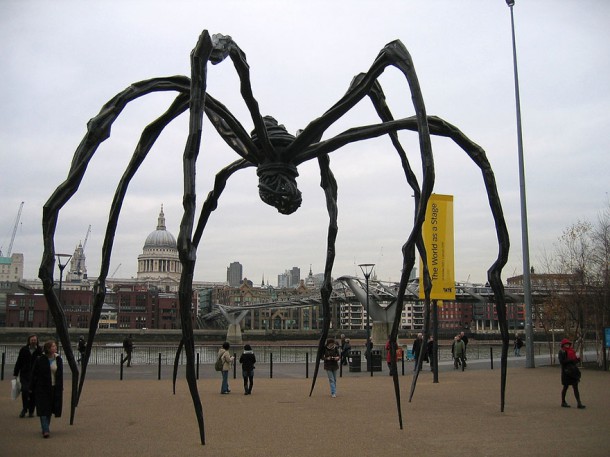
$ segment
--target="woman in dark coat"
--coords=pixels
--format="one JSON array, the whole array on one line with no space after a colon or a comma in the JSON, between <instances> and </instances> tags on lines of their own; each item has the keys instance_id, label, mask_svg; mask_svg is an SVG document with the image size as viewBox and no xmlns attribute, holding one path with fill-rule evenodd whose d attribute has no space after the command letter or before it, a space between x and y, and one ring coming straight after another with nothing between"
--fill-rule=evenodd
<instances>
[{"instance_id":1,"label":"woman in dark coat","mask_svg":"<svg viewBox=\"0 0 610 457\"><path fill-rule=\"evenodd\" d=\"M239 359L239 361L242 365L242 376L243 378L245 395L250 395L252 392L254 373L256 358L254 353L250 345L246 344L244 347L244 350Z\"/></svg>"},{"instance_id":2,"label":"woman in dark coat","mask_svg":"<svg viewBox=\"0 0 610 457\"><path fill-rule=\"evenodd\" d=\"M580 410L586 408L581 402L578 386L580 380L581 374L576 363L580 360L576 355L575 351L571 346L572 343L565 337L561 342L561 348L558 354L559 361L561 365L561 382L563 387L561 394L562 401L561 406L567 408L571 407L566 401L566 394L570 384L573 388L574 394L577 401L577 406Z\"/></svg>"},{"instance_id":3,"label":"woman in dark coat","mask_svg":"<svg viewBox=\"0 0 610 457\"><path fill-rule=\"evenodd\" d=\"M30 386L30 391L35 394L36 411L40 419L43 437L48 438L50 433L49 429L52 415L56 417L61 417L62 409L63 379L63 363L61 358L57 353L57 345L55 341L51 340L45 343L43 350L44 354L36 360L33 368Z\"/></svg>"}]
</instances>

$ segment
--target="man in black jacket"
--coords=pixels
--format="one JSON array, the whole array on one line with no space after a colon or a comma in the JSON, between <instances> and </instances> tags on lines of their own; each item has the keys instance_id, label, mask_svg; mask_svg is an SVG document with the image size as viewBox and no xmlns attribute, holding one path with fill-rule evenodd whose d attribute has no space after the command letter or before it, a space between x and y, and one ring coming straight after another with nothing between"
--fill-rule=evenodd
<instances>
[{"instance_id":1,"label":"man in black jacket","mask_svg":"<svg viewBox=\"0 0 610 457\"><path fill-rule=\"evenodd\" d=\"M23 419L28 411L30 417L33 417L35 405L35 400L34 395L29 393L29 387L31 376L32 368L36 359L42 354L42 350L38 343L37 335L30 335L27 340L27 344L20 349L13 373L14 378L19 377L21 385L22 405L22 409L19 417Z\"/></svg>"}]
</instances>

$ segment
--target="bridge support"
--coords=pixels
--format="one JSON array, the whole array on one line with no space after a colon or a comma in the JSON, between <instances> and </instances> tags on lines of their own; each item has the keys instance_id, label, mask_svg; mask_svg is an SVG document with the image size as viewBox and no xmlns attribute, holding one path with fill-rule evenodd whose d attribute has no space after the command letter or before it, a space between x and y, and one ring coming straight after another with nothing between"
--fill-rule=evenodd
<instances>
[{"instance_id":1,"label":"bridge support","mask_svg":"<svg viewBox=\"0 0 610 457\"><path fill-rule=\"evenodd\" d=\"M233 345L242 345L243 341L240 323L230 323L228 327L227 332L226 341Z\"/></svg>"},{"instance_id":2,"label":"bridge support","mask_svg":"<svg viewBox=\"0 0 610 457\"><path fill-rule=\"evenodd\" d=\"M240 323L244 318L247 315L248 311L241 311L237 313L233 313L229 312L221 304L218 307L229 323L227 332L226 341L232 344L241 345L243 341Z\"/></svg>"},{"instance_id":3,"label":"bridge support","mask_svg":"<svg viewBox=\"0 0 610 457\"><path fill-rule=\"evenodd\" d=\"M378 321L374 321L372 327L372 332L371 334L373 341L375 347L381 346L384 348L389 336L391 328L391 323Z\"/></svg>"}]
</instances>

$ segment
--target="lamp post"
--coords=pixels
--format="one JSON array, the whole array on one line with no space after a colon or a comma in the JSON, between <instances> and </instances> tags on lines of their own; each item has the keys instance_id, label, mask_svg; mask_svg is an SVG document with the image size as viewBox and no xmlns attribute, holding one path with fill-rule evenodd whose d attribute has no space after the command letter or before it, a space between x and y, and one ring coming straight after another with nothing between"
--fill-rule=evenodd
<instances>
[{"instance_id":1,"label":"lamp post","mask_svg":"<svg viewBox=\"0 0 610 457\"><path fill-rule=\"evenodd\" d=\"M361 269L365 278L366 288L366 310L367 314L366 327L366 333L367 337L366 346L366 351L368 351L368 347L370 339L370 328L369 321L370 317L369 308L369 279L372 272L374 268L375 264L360 264L359 266ZM370 371L371 376L373 376L372 355L372 347L368 359L367 363Z\"/></svg>"},{"instance_id":2,"label":"lamp post","mask_svg":"<svg viewBox=\"0 0 610 457\"><path fill-rule=\"evenodd\" d=\"M516 0L505 0L510 10L511 20L514 75L516 107L518 151L521 213L522 248L523 266L523 286L525 310L526 359L525 364L526 368L535 368L534 356L532 315L531 288L528 232L525 183L525 173L523 149L521 117L519 87L517 63L517 58L513 7Z\"/></svg>"},{"instance_id":3,"label":"lamp post","mask_svg":"<svg viewBox=\"0 0 610 457\"><path fill-rule=\"evenodd\" d=\"M58 298L61 303L62 288L63 278L63 272L65 268L70 260L72 256L71 254L55 254L58 263L58 267L60 271L59 290Z\"/></svg>"}]
</instances>

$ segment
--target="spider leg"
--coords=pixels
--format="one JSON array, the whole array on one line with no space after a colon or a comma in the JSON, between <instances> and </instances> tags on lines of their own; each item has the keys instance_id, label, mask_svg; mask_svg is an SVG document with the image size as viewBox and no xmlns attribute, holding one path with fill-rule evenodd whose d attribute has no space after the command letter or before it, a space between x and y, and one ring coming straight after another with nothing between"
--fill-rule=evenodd
<instances>
[{"instance_id":1,"label":"spider leg","mask_svg":"<svg viewBox=\"0 0 610 457\"><path fill-rule=\"evenodd\" d=\"M409 85L416 116L422 164L422 187L420 192L405 156L394 132L391 138L401 158L409 182L417 195L413 228L403 248L403 266L398 295L397 314L402 307L409 274L415 262L415 245L419 249L425 260L425 250L421 236L421 228L424 220L427 203L434 185L434 167L430 136L424 102L412 60L407 50L400 41L394 41L384 47L368 71L355 79L345 95L332 107L320 117L309 124L288 148L287 155L292 156L293 163L298 164L315 157L320 157L324 148L319 141L326 129L358 103L365 96L370 95L383 121L391 118L391 114L376 96L382 94L377 79L387 66L393 65L403 73ZM332 144L334 139L323 143L327 146L326 153L353 141L358 141L355 137L362 133L364 129L359 128L348 131L354 133L354 138L336 138L338 143ZM400 425L402 425L398 379L395 375L394 381ZM428 304L431 285L429 278L425 279L425 299ZM394 353L398 328L395 320L391 338L394 342L393 347ZM389 129L383 133L388 133L393 130ZM361 140L368 135L364 134Z\"/></svg>"},{"instance_id":2,"label":"spider leg","mask_svg":"<svg viewBox=\"0 0 610 457\"><path fill-rule=\"evenodd\" d=\"M495 226L498 243L498 256L488 271L488 279L494 293L502 342L501 367L501 411L504 412L507 365L508 344L509 340L504 289L501 279L501 272L507 261L510 242L493 171L483 149L463 134L458 128L435 116L426 116L429 133L450 138L462 149L481 170ZM350 129L330 139L311 146L304 151L300 158L306 160L323 154L327 154L349 143L383 135L391 131L404 130L419 131L420 121L414 117L402 119ZM406 276L414 264L415 259L410 257L414 253L412 246L421 243L421 232L420 213L426 207L429 194L425 183L426 175L424 173L424 184L422 188L422 198L417 206L414 229L403 248L404 261L398 296L405 295L407 280ZM429 275L424 275L425 300L429 305L431 284L429 280ZM427 160L429 164L424 164L424 170L432 165L432 157L422 151L422 161ZM426 253L422 246L419 250L421 255Z\"/></svg>"},{"instance_id":3,"label":"spider leg","mask_svg":"<svg viewBox=\"0 0 610 457\"><path fill-rule=\"evenodd\" d=\"M390 347L390 357L399 423L400 428L403 428L399 379L397 368L396 354L399 325L404 304L404 292L398 293L393 323L389 337ZM427 264L427 254L420 232L414 245L403 245L403 273L412 271L415 260L415 244L418 249L423 260L423 269L421 273L424 277L424 282L429 285L427 290L431 290L431 281ZM414 193L416 208L419 203L421 192L418 181L410 165L405 151L400 142L396 131L390 131L388 134L395 149L399 156L407 181ZM394 120L390 110L385 100L385 95L379 82L375 81L369 93L369 97L378 115L383 122L388 122ZM430 307L430 300L426 299L424 309L424 342L428 339ZM409 399L411 401L421 366L419 362L412 380L411 393ZM365 74L361 74L354 78L352 85L358 84ZM409 275L402 274L400 283L405 285ZM418 354L416 360L421 361L422 357Z\"/></svg>"},{"instance_id":4,"label":"spider leg","mask_svg":"<svg viewBox=\"0 0 610 457\"><path fill-rule=\"evenodd\" d=\"M90 160L101 143L109 137L111 126L127 103L145 94L156 91L176 90L180 92L184 89L184 78L180 77L158 78L140 82L132 85L106 103L98 115L89 121L86 134L75 152L67 179L58 187L47 201L43 207L43 240L44 250L39 272L39 276L43 284L43 289L50 311L54 318L58 335L67 358L72 374L72 383L71 412L70 423L73 424L75 410L82 387L79 387L79 370L72 352L63 308L53 290L53 277L55 250L54 245L54 236L60 210L78 189ZM90 330L89 341L93 340L94 336ZM91 345L87 348L89 355Z\"/></svg>"},{"instance_id":5,"label":"spider leg","mask_svg":"<svg viewBox=\"0 0 610 457\"><path fill-rule=\"evenodd\" d=\"M426 162L432 161L430 140L428 131L425 107L418 80L411 57L407 49L398 39L389 43L382 49L369 70L357 77L343 97L321 116L307 125L293 143L289 146L288 150L295 164L299 164L306 160L312 159L306 154L309 146L319 141L325 131L335 122L349 111L361 100L370 93L372 87L377 83L377 79L388 66L393 66L403 73L410 88L411 96L419 127L418 132L422 154L426 156ZM431 181L430 188L434 185Z\"/></svg>"},{"instance_id":6,"label":"spider leg","mask_svg":"<svg viewBox=\"0 0 610 457\"><path fill-rule=\"evenodd\" d=\"M507 261L510 245L509 235L505 220L493 170L483 149L464 135L458 128L436 116L430 116L429 120L432 134L445 136L451 139L462 148L481 170L488 197L488 201L491 209L495 224L498 243L498 254L496 260L488 270L488 280L494 293L494 297L502 341L501 362L501 412L504 412L507 369L507 361L509 341L509 337L504 288L501 278L501 272Z\"/></svg>"},{"instance_id":7,"label":"spider leg","mask_svg":"<svg viewBox=\"0 0 610 457\"><path fill-rule=\"evenodd\" d=\"M253 165L243 159L240 159L223 168L216 176L213 190L209 192L202 208L197 226L194 233L192 242L193 246L198 247L201 238L205 227L211 214L217 207L218 200L224 189L227 181L230 176L237 171ZM181 339L175 356L173 374L173 389L174 395L177 378L178 366L181 352L185 341Z\"/></svg>"},{"instance_id":8,"label":"spider leg","mask_svg":"<svg viewBox=\"0 0 610 457\"><path fill-rule=\"evenodd\" d=\"M275 150L269 140L267 130L257 102L253 95L250 76L249 65L247 62L245 53L241 49L230 37L217 34L213 36L214 49L212 62L216 64L222 61L228 56L232 61L240 80L240 91L253 120L254 128L260 143L262 151L262 156L255 150L251 152L257 156L256 162L261 163L263 158L268 158L272 160L277 160L277 155Z\"/></svg>"},{"instance_id":9,"label":"spider leg","mask_svg":"<svg viewBox=\"0 0 610 457\"><path fill-rule=\"evenodd\" d=\"M193 326L191 312L193 280L196 260L196 248L192 242L192 235L196 205L195 181L196 173L196 163L200 148L202 123L204 111L206 92L207 63L213 49L213 45L208 33L204 30L191 54L191 78L189 112L189 131L183 157L184 188L183 195L183 206L184 210L177 241L177 247L182 267L179 290L179 309L182 332L182 341L186 355L186 377L194 407L199 427L201 445L205 444L203 411L197 385L194 358L194 343Z\"/></svg>"},{"instance_id":10,"label":"spider leg","mask_svg":"<svg viewBox=\"0 0 610 457\"><path fill-rule=\"evenodd\" d=\"M254 165L244 159L240 159L232 163L223 169L216 175L213 190L210 191L203 205L195 232L193 238L193 245L197 247L198 246L209 217L213 211L217 208L218 200L224 190L227 180L236 172Z\"/></svg>"},{"instance_id":11,"label":"spider leg","mask_svg":"<svg viewBox=\"0 0 610 457\"><path fill-rule=\"evenodd\" d=\"M259 164L261 160L258 153L258 148L243 127L224 105L208 94L207 93L205 110L207 115L219 134L229 146L243 158L248 161L254 164Z\"/></svg>"},{"instance_id":12,"label":"spider leg","mask_svg":"<svg viewBox=\"0 0 610 457\"><path fill-rule=\"evenodd\" d=\"M422 168L422 184L421 191L417 193L415 181L410 182L411 186L415 187L416 205L413 228L403 248L403 266L398 293L397 313L402 306L409 275L415 262L415 246L417 246L425 263L426 255L421 236L421 229L425 217L426 207L434 185L435 174L428 122L422 95L418 80L410 54L400 41L394 41L384 47L368 71L355 79L345 95L338 102L319 118L311 122L288 148L296 164L328 152L348 143L369 137L375 136L376 127L350 129L345 137L341 135L330 140L311 146L313 142L318 142L326 129L358 103L364 96L372 94L375 103L375 94L381 94L377 80L387 66L393 65L403 73L408 82L415 111L415 117L419 139ZM428 314L431 285L429 274L425 267L424 276L424 291ZM378 102L378 112L382 118L387 120L392 115ZM400 411L398 378L395 378L395 386L400 423ZM396 320L392 332L394 341L398 330ZM397 138L391 137L396 147ZM404 167L407 162L401 157ZM411 178L407 170L407 181ZM397 130L387 129L384 133ZM361 133L362 137L356 139Z\"/></svg>"},{"instance_id":13,"label":"spider leg","mask_svg":"<svg viewBox=\"0 0 610 457\"><path fill-rule=\"evenodd\" d=\"M430 329L430 301L429 294L432 284L428 268L426 249L420 231L414 244L403 245L403 257L406 261L402 272L411 272L415 261L415 246L422 259L424 283L428 292L424 301L424 318L423 341L428 341ZM387 133L399 155L407 181L414 193L416 207L421 196L421 192L417 179L410 166L404 150L399 141L397 131ZM381 86L376 82L373 86L369 95L378 114L384 122L392 121L393 117L386 103ZM398 295L393 323L389 339L391 351L395 349L401 315L404 307L404 291ZM419 353L416 358L417 362L414 375L412 379L409 402L412 400L419 374L421 370L423 347L421 344ZM394 383L400 426L402 430L402 420L400 406L400 394L398 374L394 368ZM408 279L407 275L401 275L401 284L404 280L405 290ZM391 352L391 361L395 364L395 353Z\"/></svg>"},{"instance_id":14,"label":"spider leg","mask_svg":"<svg viewBox=\"0 0 610 457\"><path fill-rule=\"evenodd\" d=\"M330 325L330 298L332 291L331 275L335 257L335 243L338 231L337 218L338 214L337 199L337 184L333 174L330 168L330 159L328 155L320 155L318 161L320 166L321 180L321 186L324 190L326 198L326 203L329 216L329 225L327 239L327 253L324 274L324 281L320 291L321 295L323 315L323 330L319 341L314 372L310 392L310 396L312 395L319 370L320 361L322 357L326 340L327 339Z\"/></svg>"},{"instance_id":15,"label":"spider leg","mask_svg":"<svg viewBox=\"0 0 610 457\"><path fill-rule=\"evenodd\" d=\"M493 171L484 150L465 135L458 128L436 116L428 116L428 124L430 133L434 135L448 137L462 149L480 169L486 189L488 200L494 221L498 246L498 256L488 271L488 279L494 294L502 342L501 367L501 411L504 411L507 368L507 359L509 339L504 288L501 278L501 272L507 261L510 244L508 232ZM327 154L351 142L377 137L392 131L401 130L418 130L419 123L415 117L411 117L383 123L351 129L331 139L311 147L306 153L310 155ZM412 237L402 249L405 254L405 263L403 263L403 276L409 271L408 266L412 267L414 259L407 259L406 255L412 252L407 249ZM407 288L402 276L398 292L399 297L403 295ZM429 301L429 286L425 279L425 291L426 301ZM421 238L421 223L417 232ZM423 207L421 200L418 207Z\"/></svg>"},{"instance_id":16,"label":"spider leg","mask_svg":"<svg viewBox=\"0 0 610 457\"><path fill-rule=\"evenodd\" d=\"M114 239L122 205L131 180L148 154L165 127L188 108L188 94L180 94L165 113L155 121L147 126L142 133L131 160L119 182L112 203L102 249L102 260L100 268L100 274L94 285L94 296L86 351L82 364L82 371L79 384L78 395L79 400L83 389L89 357L99 322L106 293L106 279L108 274Z\"/></svg>"}]
</instances>

